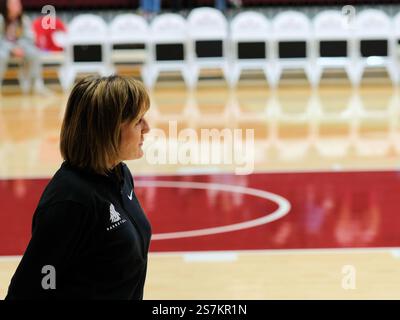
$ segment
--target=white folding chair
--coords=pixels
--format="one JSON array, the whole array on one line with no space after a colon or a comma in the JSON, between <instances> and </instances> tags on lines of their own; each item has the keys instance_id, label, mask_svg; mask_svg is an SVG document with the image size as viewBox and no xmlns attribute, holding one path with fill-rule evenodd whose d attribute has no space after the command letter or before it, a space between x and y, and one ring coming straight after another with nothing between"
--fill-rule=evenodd
<instances>
[{"instance_id":1,"label":"white folding chair","mask_svg":"<svg viewBox=\"0 0 400 320\"><path fill-rule=\"evenodd\" d=\"M249 11L247 12L243 12L234 17L230 24L230 38L232 46L232 70L230 74L230 84L235 87L239 80L242 70L255 70L260 69L264 72L265 76L269 81L270 73L272 67L268 60L269 56L270 45L268 38L271 33L270 23L263 14L256 12Z\"/></svg>"},{"instance_id":2,"label":"white folding chair","mask_svg":"<svg viewBox=\"0 0 400 320\"><path fill-rule=\"evenodd\" d=\"M367 9L358 14L355 19L355 54L357 61L354 70L355 82L358 86L361 82L365 68L385 68L387 71L392 82L396 85L399 81L399 76L396 69L396 64L394 59L395 55L395 50L393 38L393 27L392 20L382 11L375 9Z\"/></svg>"},{"instance_id":3,"label":"white folding chair","mask_svg":"<svg viewBox=\"0 0 400 320\"><path fill-rule=\"evenodd\" d=\"M355 79L353 74L354 56L354 43L350 29L350 26L347 26L343 15L340 11L332 10L328 10L320 12L316 15L313 21L313 28L315 43L315 48L316 66L313 70L315 82L319 83L324 71L328 69L343 69L345 70L350 81L355 85Z\"/></svg>"},{"instance_id":4,"label":"white folding chair","mask_svg":"<svg viewBox=\"0 0 400 320\"><path fill-rule=\"evenodd\" d=\"M111 60L114 65L118 63L146 63L146 57L145 52L149 35L149 27L146 20L140 15L128 13L129 14L121 14L116 16L110 23L109 28L110 39L112 50Z\"/></svg>"},{"instance_id":5,"label":"white folding chair","mask_svg":"<svg viewBox=\"0 0 400 320\"><path fill-rule=\"evenodd\" d=\"M208 69L221 69L227 82L229 78L228 39L228 23L226 18L219 10L208 7L200 7L192 10L187 18L188 22L188 33L190 44L191 80L191 85L196 86L198 81L201 70Z\"/></svg>"},{"instance_id":6,"label":"white folding chair","mask_svg":"<svg viewBox=\"0 0 400 320\"><path fill-rule=\"evenodd\" d=\"M399 66L400 58L400 12L394 16L392 20L393 26L393 30L392 35L393 33L393 40L392 38L393 44L393 49L392 53L394 62L394 66L396 67L396 73L398 77L400 73L400 64Z\"/></svg>"},{"instance_id":7,"label":"white folding chair","mask_svg":"<svg viewBox=\"0 0 400 320\"><path fill-rule=\"evenodd\" d=\"M110 54L111 52L109 42L107 25L101 17L91 14L83 14L75 17L69 24L68 29L65 35L61 37L58 33L57 43L64 46L65 52L65 61L60 70L60 79L63 89L66 90L71 87L78 73L97 73L103 76L109 75L114 72L110 62Z\"/></svg>"},{"instance_id":8,"label":"white folding chair","mask_svg":"<svg viewBox=\"0 0 400 320\"><path fill-rule=\"evenodd\" d=\"M161 72L180 72L187 86L190 86L190 67L188 61L188 51L187 26L186 21L181 15L169 13L165 13L158 16L153 20L150 26L150 35L147 48L147 53L148 57L146 65L143 67L142 72L143 81L148 88L153 88Z\"/></svg>"},{"instance_id":9,"label":"white folding chair","mask_svg":"<svg viewBox=\"0 0 400 320\"><path fill-rule=\"evenodd\" d=\"M280 78L283 71L292 69L303 69L309 81L313 86L316 85L316 79L313 78L314 74L313 71L314 65L312 33L311 23L306 15L302 13L294 11L286 11L277 15L272 21L273 47L273 55L275 70L272 84L275 86L279 83Z\"/></svg>"}]
</instances>

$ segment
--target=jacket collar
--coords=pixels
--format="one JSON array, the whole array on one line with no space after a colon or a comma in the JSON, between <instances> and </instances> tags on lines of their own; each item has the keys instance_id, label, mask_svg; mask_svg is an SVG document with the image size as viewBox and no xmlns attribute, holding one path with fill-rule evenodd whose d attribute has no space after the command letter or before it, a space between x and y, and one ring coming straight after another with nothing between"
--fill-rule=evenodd
<instances>
[{"instance_id":1,"label":"jacket collar","mask_svg":"<svg viewBox=\"0 0 400 320\"><path fill-rule=\"evenodd\" d=\"M124 168L126 165L125 163L121 162L116 166L106 175L100 174L90 170L84 168L80 168L71 164L67 161L64 161L60 167L75 171L81 176L94 181L98 183L110 183L114 185L120 189L123 187L124 181Z\"/></svg>"}]
</instances>

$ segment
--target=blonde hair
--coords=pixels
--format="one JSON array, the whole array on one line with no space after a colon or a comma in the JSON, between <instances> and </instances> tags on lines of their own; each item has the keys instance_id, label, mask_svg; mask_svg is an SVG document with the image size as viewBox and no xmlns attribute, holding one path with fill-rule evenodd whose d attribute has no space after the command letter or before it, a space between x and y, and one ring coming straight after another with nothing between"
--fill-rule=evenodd
<instances>
[{"instance_id":1,"label":"blonde hair","mask_svg":"<svg viewBox=\"0 0 400 320\"><path fill-rule=\"evenodd\" d=\"M60 137L60 149L63 159L76 167L93 171L100 174L107 174L110 164L118 159L121 135L121 124L137 120L150 106L149 95L141 82L131 78L113 75L109 77L87 77L79 81L74 87L69 97L62 125Z\"/></svg>"}]
</instances>

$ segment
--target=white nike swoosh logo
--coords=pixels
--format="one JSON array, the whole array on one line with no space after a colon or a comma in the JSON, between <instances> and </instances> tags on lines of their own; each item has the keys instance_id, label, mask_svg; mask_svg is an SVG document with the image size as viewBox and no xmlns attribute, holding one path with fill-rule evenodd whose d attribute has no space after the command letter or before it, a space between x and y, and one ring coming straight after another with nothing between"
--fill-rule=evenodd
<instances>
[{"instance_id":1,"label":"white nike swoosh logo","mask_svg":"<svg viewBox=\"0 0 400 320\"><path fill-rule=\"evenodd\" d=\"M133 191L131 191L130 195L128 195L129 200L132 200Z\"/></svg>"}]
</instances>

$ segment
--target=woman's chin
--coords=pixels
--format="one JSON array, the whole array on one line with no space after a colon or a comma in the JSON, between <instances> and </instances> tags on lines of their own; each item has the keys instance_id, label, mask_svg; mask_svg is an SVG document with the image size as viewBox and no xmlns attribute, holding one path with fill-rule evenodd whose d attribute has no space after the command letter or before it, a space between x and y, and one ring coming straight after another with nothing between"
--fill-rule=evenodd
<instances>
[{"instance_id":1,"label":"woman's chin","mask_svg":"<svg viewBox=\"0 0 400 320\"><path fill-rule=\"evenodd\" d=\"M139 148L135 155L132 159L133 160L142 158L144 154L143 150L140 148Z\"/></svg>"},{"instance_id":2,"label":"woman's chin","mask_svg":"<svg viewBox=\"0 0 400 320\"><path fill-rule=\"evenodd\" d=\"M130 154L125 157L124 161L127 161L139 159L143 157L144 153L141 147L139 147L139 148Z\"/></svg>"},{"instance_id":3,"label":"woman's chin","mask_svg":"<svg viewBox=\"0 0 400 320\"><path fill-rule=\"evenodd\" d=\"M123 161L130 161L137 160L141 158L142 158L143 155L138 154L138 155L133 156L125 158Z\"/></svg>"}]
</instances>

